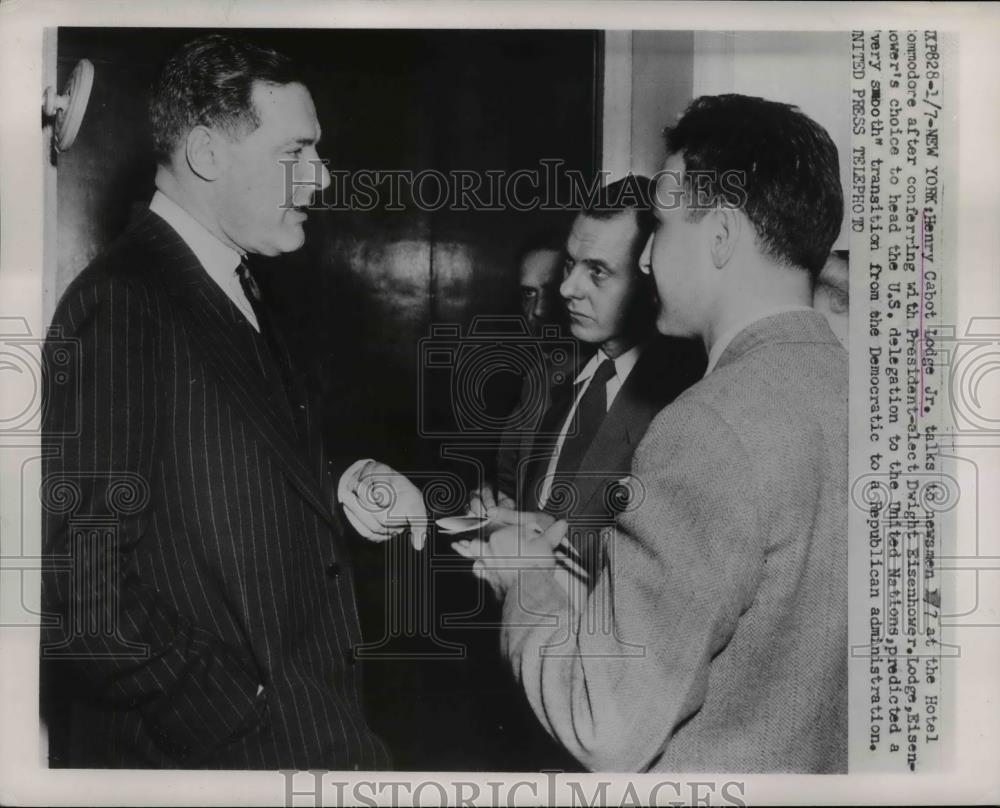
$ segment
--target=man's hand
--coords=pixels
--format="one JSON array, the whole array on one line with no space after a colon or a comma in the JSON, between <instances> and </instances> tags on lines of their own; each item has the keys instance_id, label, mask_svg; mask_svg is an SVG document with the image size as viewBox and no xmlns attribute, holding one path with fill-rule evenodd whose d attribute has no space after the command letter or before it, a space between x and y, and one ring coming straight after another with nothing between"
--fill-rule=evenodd
<instances>
[{"instance_id":1,"label":"man's hand","mask_svg":"<svg viewBox=\"0 0 1000 808\"><path fill-rule=\"evenodd\" d=\"M499 504L487 513L492 523L498 523L504 525L519 525L528 535L532 533L543 533L556 521L553 516L545 512L518 511L514 507Z\"/></svg>"},{"instance_id":2,"label":"man's hand","mask_svg":"<svg viewBox=\"0 0 1000 808\"><path fill-rule=\"evenodd\" d=\"M489 511L499 507L514 509L515 505L513 498L488 483L473 491L467 508L470 515L485 517L489 515Z\"/></svg>"},{"instance_id":3,"label":"man's hand","mask_svg":"<svg viewBox=\"0 0 1000 808\"><path fill-rule=\"evenodd\" d=\"M473 573L490 583L497 597L502 600L516 582L520 571L526 569L547 568L555 570L565 565L565 557L556 550L566 536L566 521L555 521L549 514L523 513L521 519L492 531L488 541L477 539L456 541L452 546L459 554L475 559Z\"/></svg>"},{"instance_id":4,"label":"man's hand","mask_svg":"<svg viewBox=\"0 0 1000 808\"><path fill-rule=\"evenodd\" d=\"M337 496L351 525L363 536L373 541L384 541L408 528L411 532L411 540L415 549L420 550L425 545L428 528L428 519L421 492L410 480L387 465L371 460L359 460L344 473L339 482Z\"/></svg>"}]
</instances>

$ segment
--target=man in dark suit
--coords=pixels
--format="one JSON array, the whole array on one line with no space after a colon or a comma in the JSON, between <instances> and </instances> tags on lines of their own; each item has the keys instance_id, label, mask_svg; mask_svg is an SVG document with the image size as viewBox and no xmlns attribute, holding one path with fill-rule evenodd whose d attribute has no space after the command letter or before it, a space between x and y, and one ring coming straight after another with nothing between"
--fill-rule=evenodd
<instances>
[{"instance_id":1,"label":"man in dark suit","mask_svg":"<svg viewBox=\"0 0 1000 808\"><path fill-rule=\"evenodd\" d=\"M632 175L609 185L577 215L566 240L560 291L572 334L588 352L575 372L548 392L550 403L533 433L506 434L498 458L497 486L477 492L470 506L476 513L489 511L501 520L516 518L511 511L543 511L572 521L571 542L586 573L594 572L598 561L600 528L613 523L616 509L626 504L617 482L628 473L633 453L655 414L700 377L705 365L701 345L692 340L660 336L655 333L656 293L651 275L640 271L638 258L654 226L651 179ZM497 505L505 506L499 513L490 509Z\"/></svg>"},{"instance_id":2,"label":"man in dark suit","mask_svg":"<svg viewBox=\"0 0 1000 808\"><path fill-rule=\"evenodd\" d=\"M557 520L539 535L504 527L470 552L482 554L476 565L503 601L503 649L538 718L566 749L590 769L621 771L846 772L847 762L847 356L822 315L811 308L812 288L841 226L843 207L836 148L825 130L792 106L736 95L697 98L667 135L667 159L657 183L657 226L642 261L651 265L661 300L658 328L663 333L701 338L709 355L707 374L655 417L633 458L632 472L646 490L644 501L618 517L613 556L601 568L595 588L585 591L558 569L558 551L567 525Z\"/></svg>"},{"instance_id":3,"label":"man in dark suit","mask_svg":"<svg viewBox=\"0 0 1000 808\"><path fill-rule=\"evenodd\" d=\"M44 549L52 563L43 578L42 673L67 705L66 759L53 762L76 767L165 767L378 769L389 765L386 749L366 724L352 647L361 640L343 521L334 511L338 469L324 454L317 416L248 266L253 255L275 256L301 247L306 207L330 179L315 150L321 134L310 94L287 57L233 38L214 34L188 43L167 62L150 104L158 188L149 209L113 246L75 279L58 306L52 325L80 354L76 383L47 386L45 420L47 453L43 479ZM392 531L356 508L373 472L397 487L397 512L420 516L419 494L384 466L361 460L338 484L351 521L370 538L386 538Z\"/></svg>"},{"instance_id":4,"label":"man in dark suit","mask_svg":"<svg viewBox=\"0 0 1000 808\"><path fill-rule=\"evenodd\" d=\"M699 377L704 368L704 352L694 340L661 337L655 333L656 295L652 277L640 271L638 259L654 225L651 180L640 176L631 176L607 186L595 200L577 215L565 243L560 294L568 315L571 332L589 352L561 384L545 391L550 402L534 432L508 432L498 455L498 484L478 490L469 505L473 512L488 513L496 520L515 522L523 512L546 511L549 519L560 517L570 519L569 542L575 552L566 563L589 580L596 576L602 551L601 532L613 524L618 509L630 506L618 481L629 473L632 454L655 414ZM534 770L545 768L578 771L579 765L549 738L503 668L501 658L487 649L476 662L483 671L479 681L494 681L498 694L483 707L487 721L497 725L498 767Z\"/></svg>"}]
</instances>

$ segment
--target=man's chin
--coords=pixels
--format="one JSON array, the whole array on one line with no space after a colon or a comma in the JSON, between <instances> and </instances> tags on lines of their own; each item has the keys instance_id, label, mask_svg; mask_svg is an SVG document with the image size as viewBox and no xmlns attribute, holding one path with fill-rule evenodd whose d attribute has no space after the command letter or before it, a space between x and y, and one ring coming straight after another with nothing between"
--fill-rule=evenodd
<instances>
[{"instance_id":1,"label":"man's chin","mask_svg":"<svg viewBox=\"0 0 1000 808\"><path fill-rule=\"evenodd\" d=\"M272 255L277 255L294 252L298 250L304 246L306 239L304 231L300 224L293 226L284 228L281 234L280 241L276 241Z\"/></svg>"},{"instance_id":2,"label":"man's chin","mask_svg":"<svg viewBox=\"0 0 1000 808\"><path fill-rule=\"evenodd\" d=\"M656 329L661 335L673 337L686 337L690 335L674 318L666 314L661 313L658 317L656 323Z\"/></svg>"},{"instance_id":3,"label":"man's chin","mask_svg":"<svg viewBox=\"0 0 1000 808\"><path fill-rule=\"evenodd\" d=\"M587 321L570 318L569 327L570 332L573 337L578 340L585 343L591 343L601 341L595 338L591 328L587 327L588 323Z\"/></svg>"}]
</instances>

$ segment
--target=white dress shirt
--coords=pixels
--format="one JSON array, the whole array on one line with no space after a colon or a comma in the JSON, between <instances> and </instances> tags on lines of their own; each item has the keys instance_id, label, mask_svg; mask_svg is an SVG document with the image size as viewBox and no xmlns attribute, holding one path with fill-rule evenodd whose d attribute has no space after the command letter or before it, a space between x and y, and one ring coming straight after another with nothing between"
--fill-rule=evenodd
<instances>
[{"instance_id":1,"label":"white dress shirt","mask_svg":"<svg viewBox=\"0 0 1000 808\"><path fill-rule=\"evenodd\" d=\"M149 208L167 222L194 253L210 277L237 307L251 325L259 332L260 328L250 303L243 291L236 270L242 260L240 253L223 243L185 210L158 189L152 198Z\"/></svg>"},{"instance_id":2,"label":"white dress shirt","mask_svg":"<svg viewBox=\"0 0 1000 808\"><path fill-rule=\"evenodd\" d=\"M721 335L713 344L708 354L707 367L703 376L707 376L714 368L729 344L746 328L762 319L786 312L801 311L814 311L812 307L795 304L780 306L767 310L762 313L756 313L753 317L740 321Z\"/></svg>"},{"instance_id":3,"label":"white dress shirt","mask_svg":"<svg viewBox=\"0 0 1000 808\"><path fill-rule=\"evenodd\" d=\"M600 348L578 374L574 382L577 389L574 402L559 434L555 449L547 467L539 499L539 505L543 510L550 496L553 480L565 439L581 399L589 386L593 376L600 364L609 357ZM634 367L641 353L642 345L636 345L613 360L616 374L610 378L606 384L606 412L610 409L623 384Z\"/></svg>"}]
</instances>

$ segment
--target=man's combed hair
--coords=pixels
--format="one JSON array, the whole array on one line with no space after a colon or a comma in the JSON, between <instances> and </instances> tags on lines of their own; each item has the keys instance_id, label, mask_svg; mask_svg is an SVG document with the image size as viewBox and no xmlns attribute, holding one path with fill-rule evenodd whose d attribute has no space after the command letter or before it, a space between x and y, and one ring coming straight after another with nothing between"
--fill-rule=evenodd
<instances>
[{"instance_id":1,"label":"man's combed hair","mask_svg":"<svg viewBox=\"0 0 1000 808\"><path fill-rule=\"evenodd\" d=\"M627 211L632 211L635 215L638 232L636 237L637 259L653 231L656 223L653 204L655 189L655 181L648 177L629 173L624 177L601 188L596 195L585 204L580 212L588 217L600 220L609 220Z\"/></svg>"},{"instance_id":2,"label":"man's combed hair","mask_svg":"<svg viewBox=\"0 0 1000 808\"><path fill-rule=\"evenodd\" d=\"M627 210L635 211L641 230L648 224L650 232L654 223L653 208L654 181L645 176L629 173L624 177L600 188L584 205L581 212L592 218L607 220Z\"/></svg>"},{"instance_id":3,"label":"man's combed hair","mask_svg":"<svg viewBox=\"0 0 1000 808\"><path fill-rule=\"evenodd\" d=\"M252 101L253 83L260 82L281 85L302 81L291 59L277 52L224 34L211 34L186 43L164 65L152 89L150 104L150 116L154 155L159 164L168 164L179 143L193 127L201 125L219 128L232 137L238 137L254 130L260 122Z\"/></svg>"},{"instance_id":4,"label":"man's combed hair","mask_svg":"<svg viewBox=\"0 0 1000 808\"><path fill-rule=\"evenodd\" d=\"M716 205L732 205L741 209L756 229L761 249L777 261L808 270L814 280L822 268L839 233L843 215L843 194L840 181L837 149L826 130L794 106L736 94L698 97L691 103L676 125L665 130L667 154L682 154L685 168L685 196L691 218L699 218Z\"/></svg>"}]
</instances>

